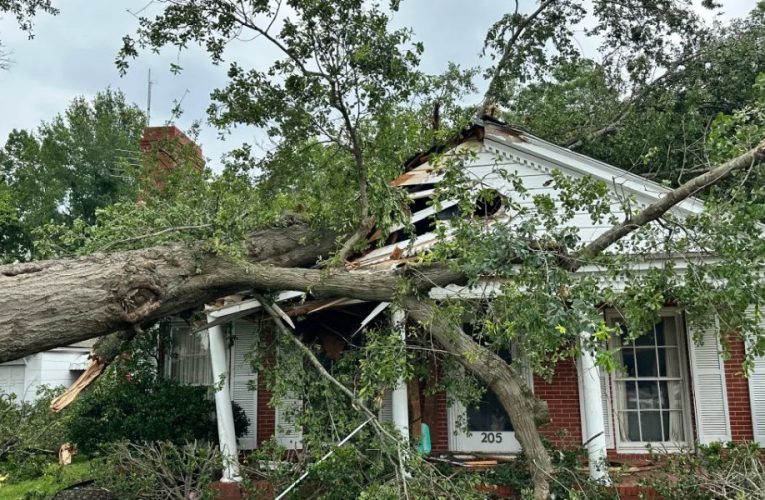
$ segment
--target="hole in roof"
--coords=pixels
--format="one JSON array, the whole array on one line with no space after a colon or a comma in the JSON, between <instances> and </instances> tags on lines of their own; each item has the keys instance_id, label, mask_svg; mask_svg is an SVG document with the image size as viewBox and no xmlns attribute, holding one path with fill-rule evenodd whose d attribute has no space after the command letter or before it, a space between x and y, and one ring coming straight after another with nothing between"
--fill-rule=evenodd
<instances>
[{"instance_id":1,"label":"hole in roof","mask_svg":"<svg viewBox=\"0 0 765 500\"><path fill-rule=\"evenodd\" d=\"M478 193L473 214L478 217L487 218L497 214L504 204L504 198L496 189L484 189Z\"/></svg>"}]
</instances>

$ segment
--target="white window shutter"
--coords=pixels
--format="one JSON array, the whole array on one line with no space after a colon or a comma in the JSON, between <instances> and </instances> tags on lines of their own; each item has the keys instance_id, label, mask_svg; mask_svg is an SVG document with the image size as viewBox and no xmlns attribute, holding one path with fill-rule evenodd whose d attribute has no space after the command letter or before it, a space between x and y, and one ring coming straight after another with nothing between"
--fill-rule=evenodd
<instances>
[{"instance_id":1,"label":"white window shutter","mask_svg":"<svg viewBox=\"0 0 765 500\"><path fill-rule=\"evenodd\" d=\"M295 423L295 419L300 413L303 407L303 403L302 399L293 395L287 395L278 402L276 409L276 439L278 444L288 449L302 449L302 429Z\"/></svg>"},{"instance_id":2,"label":"white window shutter","mask_svg":"<svg viewBox=\"0 0 765 500\"><path fill-rule=\"evenodd\" d=\"M256 337L255 324L243 321L235 321L234 326L234 339L231 351L231 397L243 410L249 421L248 431L238 439L239 448L247 450L255 449L257 445L257 391L250 388L257 387L257 373L253 369L247 354L253 347ZM218 380L212 383L219 383Z\"/></svg>"},{"instance_id":3,"label":"white window shutter","mask_svg":"<svg viewBox=\"0 0 765 500\"><path fill-rule=\"evenodd\" d=\"M754 357L754 366L748 380L751 410L752 414L753 434L754 441L762 447L765 447L765 357L761 356ZM750 309L748 312L751 316L754 311ZM765 317L761 321L765 322Z\"/></svg>"},{"instance_id":4,"label":"white window shutter","mask_svg":"<svg viewBox=\"0 0 765 500\"><path fill-rule=\"evenodd\" d=\"M611 387L609 374L604 369L599 368L601 388L601 393L603 413L604 430L606 441L606 448L615 448L613 426L613 421L611 408Z\"/></svg>"},{"instance_id":5,"label":"white window shutter","mask_svg":"<svg viewBox=\"0 0 765 500\"><path fill-rule=\"evenodd\" d=\"M699 443L706 444L717 441L726 442L731 440L725 373L718 336L719 328L719 319L715 316L710 315L706 321L701 331L693 331L699 327L688 323L689 333L688 337L694 395L696 422ZM699 338L703 339L703 345L697 345L693 338Z\"/></svg>"},{"instance_id":6,"label":"white window shutter","mask_svg":"<svg viewBox=\"0 0 765 500\"><path fill-rule=\"evenodd\" d=\"M385 422L392 423L393 421L392 394L392 390L385 390L383 394L383 400L382 405L379 411L378 416L380 422Z\"/></svg>"}]
</instances>

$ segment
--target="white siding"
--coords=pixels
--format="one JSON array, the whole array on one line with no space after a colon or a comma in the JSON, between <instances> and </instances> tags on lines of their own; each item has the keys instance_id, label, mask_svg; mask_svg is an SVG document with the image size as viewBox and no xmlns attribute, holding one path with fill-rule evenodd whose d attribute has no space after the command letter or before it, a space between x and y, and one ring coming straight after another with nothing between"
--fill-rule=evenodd
<instances>
[{"instance_id":1,"label":"white siding","mask_svg":"<svg viewBox=\"0 0 765 500\"><path fill-rule=\"evenodd\" d=\"M475 160L467 164L470 175L486 187L492 187L515 202L527 208L533 208L533 197L540 195L548 195L554 200L558 201L558 193L553 184L552 170L559 170L574 180L587 175L568 167L565 163L557 163L545 158L536 157L524 151L512 150L492 141L487 141L486 146L480 149ZM607 218L599 222L593 222L589 214L582 211L564 224L577 228L578 234L583 244L592 241L612 227ZM624 200L634 193L620 188L618 180L608 185L611 190L610 199L610 212L608 216L620 221L626 217ZM503 168L507 173L517 175L528 192L520 196L512 185L496 172ZM644 196L639 197L643 203L653 201L652 197L659 194L646 185ZM633 200L630 205L631 210L641 209L640 205ZM510 224L519 224L524 221L516 216ZM654 225L657 230L664 231L660 226ZM633 236L628 236L624 241L629 241Z\"/></svg>"},{"instance_id":2,"label":"white siding","mask_svg":"<svg viewBox=\"0 0 765 500\"><path fill-rule=\"evenodd\" d=\"M256 439L257 431L257 390L249 390L257 385L257 373L253 371L250 360L247 356L256 340L256 332L255 325L246 321L236 321L233 328L234 340L231 349L231 399L242 407L250 422L247 433L238 439L240 449L255 449L257 445Z\"/></svg>"},{"instance_id":3,"label":"white siding","mask_svg":"<svg viewBox=\"0 0 765 500\"><path fill-rule=\"evenodd\" d=\"M6 364L0 365L0 391L4 394L15 394L17 397L17 401L21 401L25 399L26 395L25 374L26 368L24 364Z\"/></svg>"},{"instance_id":4,"label":"white siding","mask_svg":"<svg viewBox=\"0 0 765 500\"><path fill-rule=\"evenodd\" d=\"M78 359L82 353L81 351L70 351L50 351L42 353L40 384L52 387L64 386L68 387L76 380L79 375L79 371L72 371L69 366Z\"/></svg>"},{"instance_id":5,"label":"white siding","mask_svg":"<svg viewBox=\"0 0 765 500\"><path fill-rule=\"evenodd\" d=\"M716 316L710 316L700 331L695 333L692 321L688 322L688 338L693 382L696 422L699 443L705 444L717 441L727 442L731 440L726 384L725 379L724 364L720 354L720 349L718 336L719 322ZM703 341L703 345L697 345L693 339L700 336Z\"/></svg>"}]
</instances>

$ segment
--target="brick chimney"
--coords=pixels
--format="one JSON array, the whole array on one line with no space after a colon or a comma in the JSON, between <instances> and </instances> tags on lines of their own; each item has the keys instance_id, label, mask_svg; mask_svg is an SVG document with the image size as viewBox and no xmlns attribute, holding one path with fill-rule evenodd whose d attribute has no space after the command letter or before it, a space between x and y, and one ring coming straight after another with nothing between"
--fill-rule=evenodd
<instances>
[{"instance_id":1,"label":"brick chimney","mask_svg":"<svg viewBox=\"0 0 765 500\"><path fill-rule=\"evenodd\" d=\"M200 170L204 167L205 162L201 148L176 127L172 126L145 127L140 144L144 168L148 179L152 181L156 187L162 189L167 174L178 167L185 165Z\"/></svg>"}]
</instances>

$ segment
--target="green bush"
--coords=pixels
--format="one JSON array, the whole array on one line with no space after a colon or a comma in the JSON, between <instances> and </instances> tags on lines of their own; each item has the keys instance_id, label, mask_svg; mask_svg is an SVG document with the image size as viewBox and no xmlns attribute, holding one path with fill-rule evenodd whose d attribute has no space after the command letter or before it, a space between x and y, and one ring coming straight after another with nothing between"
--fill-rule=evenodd
<instances>
[{"instance_id":1,"label":"green bush","mask_svg":"<svg viewBox=\"0 0 765 500\"><path fill-rule=\"evenodd\" d=\"M151 376L126 376L117 369L108 373L89 391L84 394L71 406L66 435L83 453L92 454L103 445L125 440L137 443L147 441L168 441L179 444L196 440L217 442L217 430L214 401L208 397L209 388L196 386L185 386L173 381ZM234 405L235 425L239 437L246 432L249 422L244 412L238 405Z\"/></svg>"},{"instance_id":2,"label":"green bush","mask_svg":"<svg viewBox=\"0 0 765 500\"><path fill-rule=\"evenodd\" d=\"M643 484L653 487L662 498L684 500L724 499L728 498L765 499L765 467L762 450L754 443L735 444L730 442L726 447L718 442L708 445L699 445L696 451L690 450L682 453L654 454L653 458L662 464L660 470L649 479L644 480Z\"/></svg>"},{"instance_id":3,"label":"green bush","mask_svg":"<svg viewBox=\"0 0 765 500\"><path fill-rule=\"evenodd\" d=\"M51 400L63 391L63 388L53 389L43 386L38 391L35 402L19 402L15 395L0 394L0 475L8 477L7 482L12 483L34 478L42 475L48 464L56 462L58 449L66 441L65 432L66 420L64 416L52 412L49 408Z\"/></svg>"},{"instance_id":4,"label":"green bush","mask_svg":"<svg viewBox=\"0 0 765 500\"><path fill-rule=\"evenodd\" d=\"M223 464L222 457L216 448L194 441L179 445L167 441L165 442L143 443L117 442L102 448L104 455L96 469L97 483L120 498L134 498L163 500L170 499L179 500L213 498L210 488L211 483L219 477Z\"/></svg>"}]
</instances>

